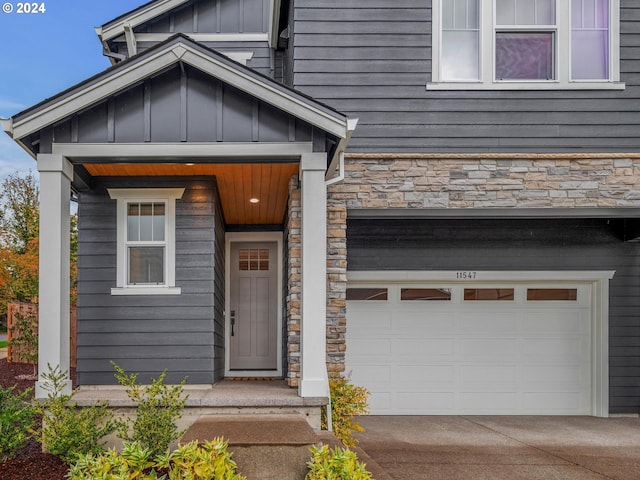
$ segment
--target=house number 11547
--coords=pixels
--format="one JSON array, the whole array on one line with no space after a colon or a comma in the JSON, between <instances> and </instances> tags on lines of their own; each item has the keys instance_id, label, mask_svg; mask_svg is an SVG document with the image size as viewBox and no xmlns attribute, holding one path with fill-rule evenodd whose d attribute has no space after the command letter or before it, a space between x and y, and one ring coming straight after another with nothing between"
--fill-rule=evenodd
<instances>
[{"instance_id":1,"label":"house number 11547","mask_svg":"<svg viewBox=\"0 0 640 480\"><path fill-rule=\"evenodd\" d=\"M473 271L464 271L462 272L456 272L456 279L476 279L477 275L477 272Z\"/></svg>"}]
</instances>

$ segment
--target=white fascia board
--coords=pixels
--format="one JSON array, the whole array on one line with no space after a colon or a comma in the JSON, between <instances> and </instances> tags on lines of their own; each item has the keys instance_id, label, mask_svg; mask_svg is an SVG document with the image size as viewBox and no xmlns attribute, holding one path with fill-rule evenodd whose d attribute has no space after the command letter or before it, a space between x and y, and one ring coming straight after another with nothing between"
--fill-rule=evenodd
<instances>
[{"instance_id":1,"label":"white fascia board","mask_svg":"<svg viewBox=\"0 0 640 480\"><path fill-rule=\"evenodd\" d=\"M92 85L82 89L18 121L13 121L13 130L14 138L22 138L58 121L106 98L113 94L146 78L179 61L184 62L216 78L279 108L340 138L347 137L347 119L341 119L258 79L220 60L207 55L180 41L168 49L159 51L147 58L110 75Z\"/></svg>"},{"instance_id":2,"label":"white fascia board","mask_svg":"<svg viewBox=\"0 0 640 480\"><path fill-rule=\"evenodd\" d=\"M269 46L274 49L277 48L279 34L278 30L280 17L279 17L281 5L281 0L270 0L270 6L271 8L269 22Z\"/></svg>"},{"instance_id":3,"label":"white fascia board","mask_svg":"<svg viewBox=\"0 0 640 480\"><path fill-rule=\"evenodd\" d=\"M118 143L77 144L63 143L53 143L52 152L70 158L98 159L103 158L120 158L135 159L137 163L149 159L149 163L157 163L160 158L174 157L178 159L191 158L223 158L228 159L252 157L259 158L270 158L297 157L313 151L313 146L311 142L271 143L258 143L254 142L238 143L187 143L180 142L176 143ZM180 159L175 163L181 163Z\"/></svg>"},{"instance_id":4,"label":"white fascia board","mask_svg":"<svg viewBox=\"0 0 640 480\"><path fill-rule=\"evenodd\" d=\"M588 282L608 280L614 278L615 270L597 271L530 271L526 270L520 271L472 271L476 274L473 279L461 278L460 273L469 273L458 271L421 271L394 270L390 271L355 271L347 272L347 280L351 284L400 283L423 282L431 282L472 283L509 281L510 282L565 282L569 281L580 282Z\"/></svg>"},{"instance_id":5,"label":"white fascia board","mask_svg":"<svg viewBox=\"0 0 640 480\"><path fill-rule=\"evenodd\" d=\"M343 155L357 125L359 118L347 118L347 135L343 138L339 142L333 157L329 163L326 175L326 181L334 180L334 183L339 180L334 178L335 171L340 163L345 161ZM341 180L344 173L341 170L339 179Z\"/></svg>"},{"instance_id":6,"label":"white fascia board","mask_svg":"<svg viewBox=\"0 0 640 480\"><path fill-rule=\"evenodd\" d=\"M12 137L13 137L13 122L11 118L0 118L0 125L5 133L6 133Z\"/></svg>"},{"instance_id":7,"label":"white fascia board","mask_svg":"<svg viewBox=\"0 0 640 480\"><path fill-rule=\"evenodd\" d=\"M145 9L134 12L130 15L109 26L108 24L102 27L99 35L102 41L108 41L115 37L124 33L124 25L128 23L134 28L145 22L153 19L187 2L189 0L159 0Z\"/></svg>"}]
</instances>

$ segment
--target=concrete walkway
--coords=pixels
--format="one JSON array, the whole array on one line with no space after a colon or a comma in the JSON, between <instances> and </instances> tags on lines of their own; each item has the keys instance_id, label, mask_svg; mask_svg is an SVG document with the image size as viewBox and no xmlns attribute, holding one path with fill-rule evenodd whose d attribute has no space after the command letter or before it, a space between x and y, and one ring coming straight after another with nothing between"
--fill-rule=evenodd
<instances>
[{"instance_id":1,"label":"concrete walkway","mask_svg":"<svg viewBox=\"0 0 640 480\"><path fill-rule=\"evenodd\" d=\"M475 480L512 480L516 479L539 480L635 480L640 479L640 418L619 418L605 419L589 417L501 417L485 416L451 417L444 416L424 417L398 416L394 417L372 416L359 419L366 431L358 436L361 448L395 480L449 480L467 478Z\"/></svg>"}]
</instances>

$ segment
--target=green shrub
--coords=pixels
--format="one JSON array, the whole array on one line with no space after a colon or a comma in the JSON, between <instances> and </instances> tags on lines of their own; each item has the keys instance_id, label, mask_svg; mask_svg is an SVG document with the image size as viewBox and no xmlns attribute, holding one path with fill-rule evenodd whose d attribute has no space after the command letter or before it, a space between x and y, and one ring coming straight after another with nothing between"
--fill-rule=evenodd
<instances>
[{"instance_id":1,"label":"green shrub","mask_svg":"<svg viewBox=\"0 0 640 480\"><path fill-rule=\"evenodd\" d=\"M353 447L357 444L358 440L352 436L353 432L360 432L364 431L363 427L358 423L355 417L369 413L367 400L369 393L364 387L356 386L352 384L350 379L344 376L329 378L329 383L331 395L331 408L333 432L345 447ZM322 429L328 429L328 420L324 409L322 412Z\"/></svg>"},{"instance_id":2,"label":"green shrub","mask_svg":"<svg viewBox=\"0 0 640 480\"><path fill-rule=\"evenodd\" d=\"M54 370L49 365L47 374L43 374L44 383L43 387L48 393L47 399L42 402L36 404L36 411L43 416L41 434L39 439L46 451L59 457L67 464L73 463L80 455L101 453L104 449L103 437L115 431L117 425L107 402L100 402L88 407L79 407L71 401L73 395L62 395L68 379L66 372L62 372L58 366Z\"/></svg>"},{"instance_id":3,"label":"green shrub","mask_svg":"<svg viewBox=\"0 0 640 480\"><path fill-rule=\"evenodd\" d=\"M69 469L68 478L72 480L148 480L161 478L153 468L155 464L152 458L151 451L136 442L130 443L124 442L123 453L119 454L114 448L98 454L88 454L80 456L74 465Z\"/></svg>"},{"instance_id":4,"label":"green shrub","mask_svg":"<svg viewBox=\"0 0 640 480\"><path fill-rule=\"evenodd\" d=\"M6 459L13 458L25 441L29 438L31 429L35 422L35 409L29 402L31 391L30 389L20 393L14 393L16 386L5 389L0 386L0 461L5 461Z\"/></svg>"},{"instance_id":5,"label":"green shrub","mask_svg":"<svg viewBox=\"0 0 640 480\"><path fill-rule=\"evenodd\" d=\"M219 438L198 445L197 441L181 446L173 452L161 455L154 459L151 450L137 442L129 443L125 441L122 453L118 454L115 449L111 449L107 452L96 455L86 455L79 458L69 471L69 480L149 480L156 479L179 480L246 480L245 477L236 473L236 465L227 449L227 442Z\"/></svg>"},{"instance_id":6,"label":"green shrub","mask_svg":"<svg viewBox=\"0 0 640 480\"><path fill-rule=\"evenodd\" d=\"M181 410L184 408L187 396L183 396L183 387L186 382L186 377L177 385L165 385L164 381L167 371L163 371L157 379L153 379L150 385L142 386L137 383L137 374L128 374L120 367L112 362L116 372L115 376L119 383L126 388L127 395L137 406L135 420L129 419L121 423L118 429L118 436L125 441L137 442L150 449L154 457L167 452L172 442L178 440L185 431L178 431L176 422L181 418Z\"/></svg>"},{"instance_id":7,"label":"green shrub","mask_svg":"<svg viewBox=\"0 0 640 480\"><path fill-rule=\"evenodd\" d=\"M246 477L236 473L237 464L231 459L231 453L227 451L228 442L220 438L200 444L195 441L182 445L172 453L158 458L158 467L168 470L169 480L246 480Z\"/></svg>"},{"instance_id":8,"label":"green shrub","mask_svg":"<svg viewBox=\"0 0 640 480\"><path fill-rule=\"evenodd\" d=\"M311 447L312 458L307 464L309 471L304 480L373 480L364 463L359 462L355 453L347 448L344 449L337 447L332 451L327 445Z\"/></svg>"}]
</instances>

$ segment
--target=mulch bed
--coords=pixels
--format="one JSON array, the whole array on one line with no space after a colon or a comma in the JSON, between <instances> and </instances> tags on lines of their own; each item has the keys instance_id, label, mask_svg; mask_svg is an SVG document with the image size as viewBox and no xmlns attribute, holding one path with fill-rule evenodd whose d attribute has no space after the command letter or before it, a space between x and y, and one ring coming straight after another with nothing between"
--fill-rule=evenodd
<instances>
[{"instance_id":1,"label":"mulch bed","mask_svg":"<svg viewBox=\"0 0 640 480\"><path fill-rule=\"evenodd\" d=\"M41 446L35 439L30 439L21 449L15 458L4 462L0 464L0 480L64 480L69 468L56 456L41 452ZM0 385L5 389L17 384L17 390L23 391L34 386L34 380L20 380L15 377L33 374L33 366L26 364L7 363L7 359L0 359ZM74 372L72 372L72 380L74 380Z\"/></svg>"}]
</instances>

